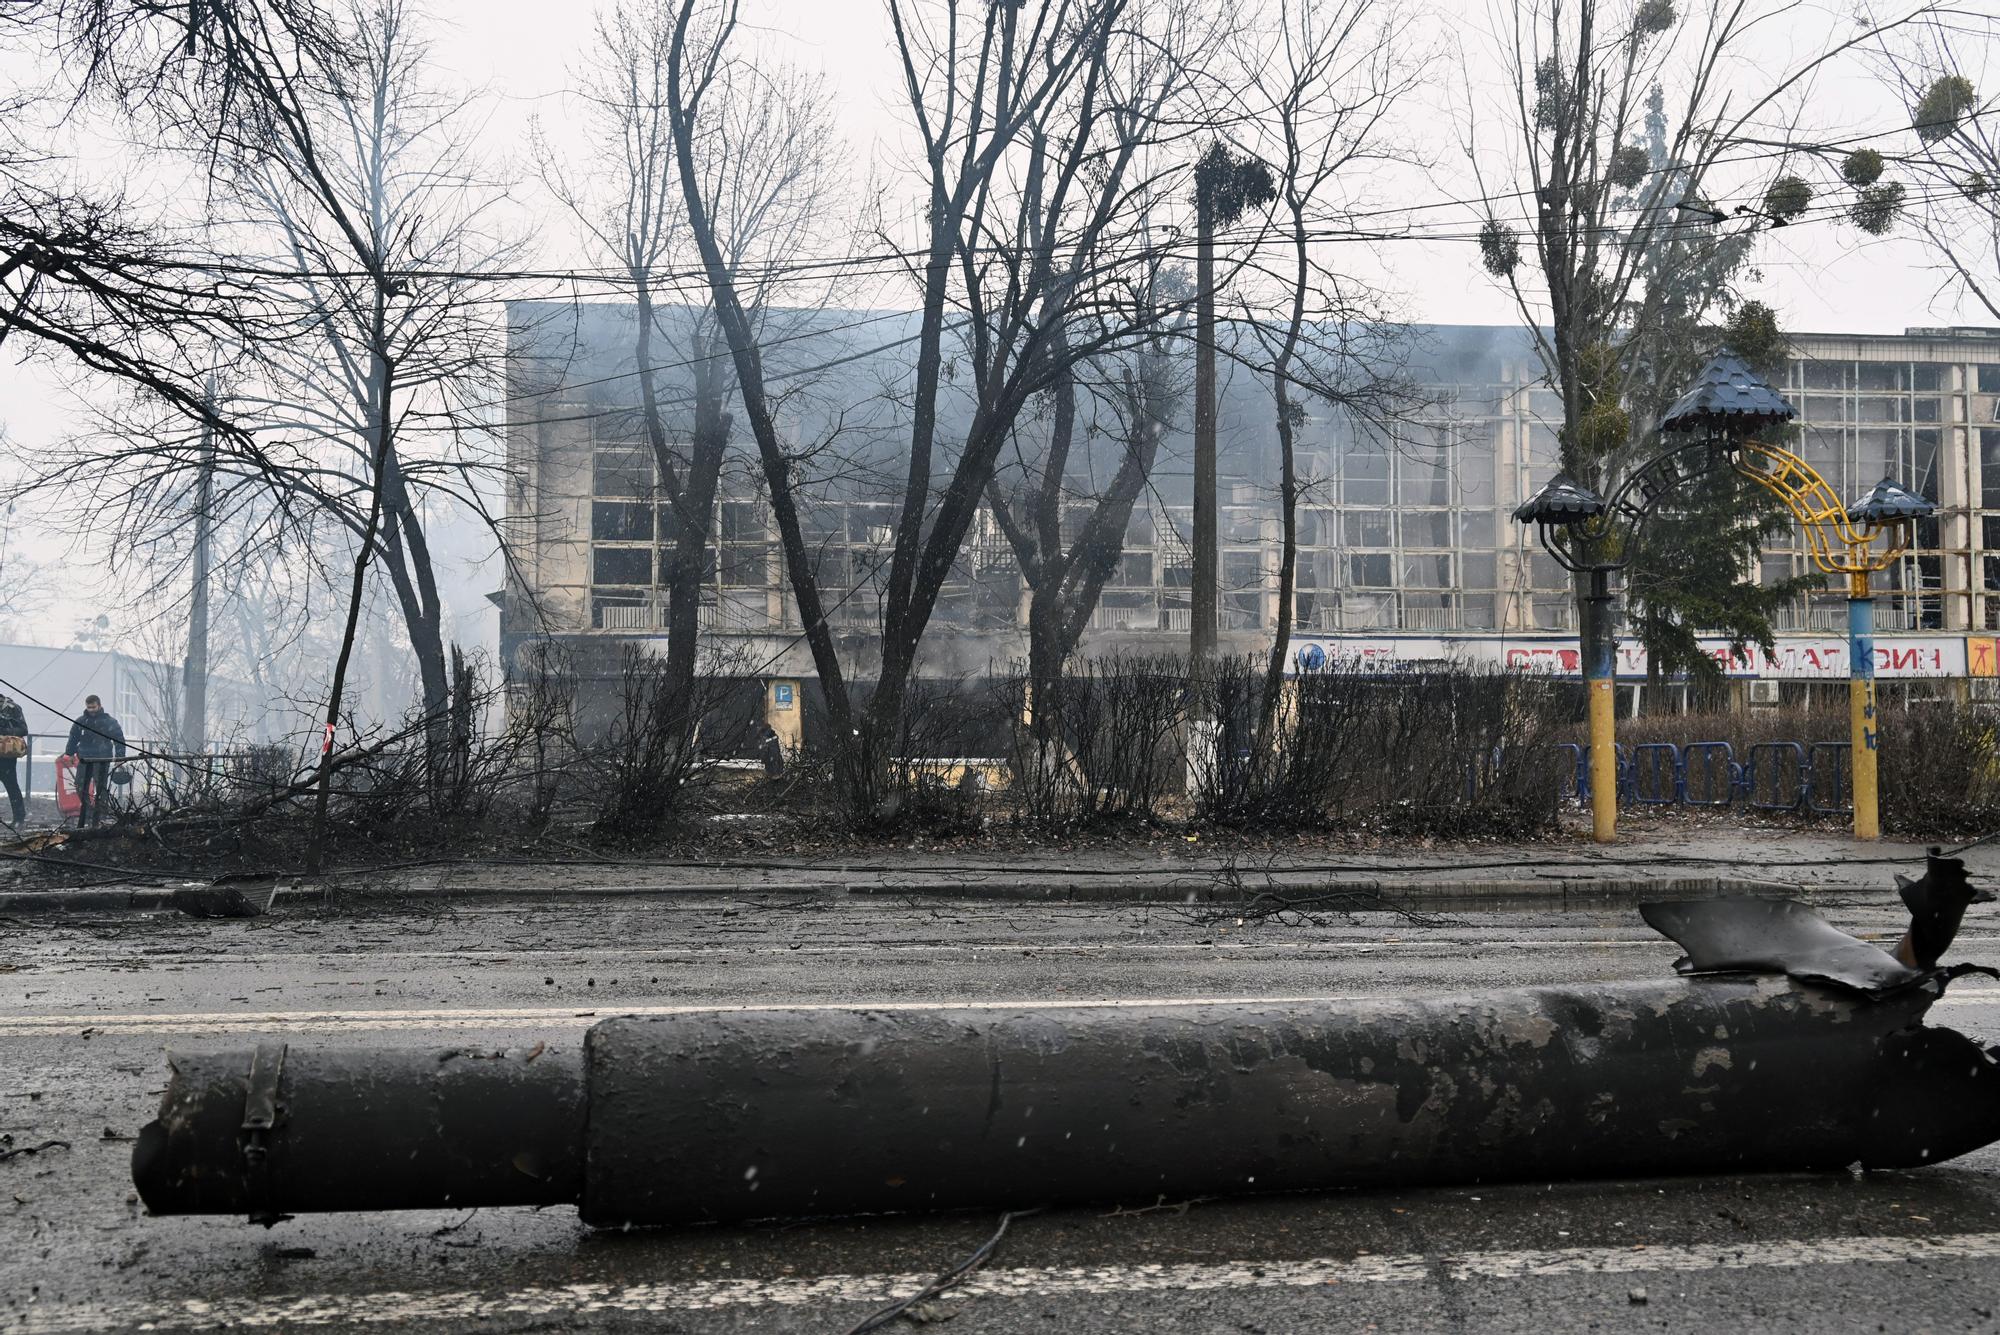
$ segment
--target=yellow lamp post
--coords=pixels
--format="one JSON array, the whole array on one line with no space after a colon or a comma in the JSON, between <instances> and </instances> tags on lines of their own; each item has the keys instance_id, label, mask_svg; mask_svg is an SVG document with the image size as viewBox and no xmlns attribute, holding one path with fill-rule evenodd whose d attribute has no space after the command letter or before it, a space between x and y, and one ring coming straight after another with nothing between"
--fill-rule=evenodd
<instances>
[{"instance_id":1,"label":"yellow lamp post","mask_svg":"<svg viewBox=\"0 0 2000 1335\"><path fill-rule=\"evenodd\" d=\"M1857 840L1879 839L1879 785L1872 575L1890 566L1909 546L1915 521L1935 515L1935 504L1886 477L1854 504L1845 506L1817 470L1787 450L1755 444L1746 448L1736 462L1737 471L1782 498L1801 523L1814 564L1824 573L1845 577L1848 590L1848 642L1851 788L1853 828Z\"/></svg>"},{"instance_id":2,"label":"yellow lamp post","mask_svg":"<svg viewBox=\"0 0 2000 1335\"><path fill-rule=\"evenodd\" d=\"M1594 839L1606 844L1616 838L1617 792L1615 737L1615 646L1610 575L1629 560L1630 543L1621 550L1606 526L1608 504L1601 496L1560 473L1513 513L1516 521L1535 525L1541 545L1564 570L1589 576L1580 629L1581 664L1585 683L1589 741L1587 757Z\"/></svg>"}]
</instances>

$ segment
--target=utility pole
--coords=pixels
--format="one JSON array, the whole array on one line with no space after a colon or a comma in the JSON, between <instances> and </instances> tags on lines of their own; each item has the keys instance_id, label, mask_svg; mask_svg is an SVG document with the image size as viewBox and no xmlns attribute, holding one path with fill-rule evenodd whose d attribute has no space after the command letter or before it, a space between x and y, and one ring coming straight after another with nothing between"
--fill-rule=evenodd
<instances>
[{"instance_id":1,"label":"utility pole","mask_svg":"<svg viewBox=\"0 0 2000 1335\"><path fill-rule=\"evenodd\" d=\"M1195 681L1188 742L1188 792L1198 793L1218 762L1220 723L1204 696L1218 650L1219 540L1214 232L1217 225L1232 225L1246 210L1275 199L1275 185L1267 166L1253 158L1237 159L1220 143L1213 144L1196 164L1197 277L1195 407L1190 634L1190 672Z\"/></svg>"},{"instance_id":2,"label":"utility pole","mask_svg":"<svg viewBox=\"0 0 2000 1335\"><path fill-rule=\"evenodd\" d=\"M206 417L202 423L195 503L194 543L191 564L191 591L187 641L182 673L181 712L177 749L190 754L205 752L207 739L206 690L209 674L209 592L211 561L214 460L213 427ZM213 414L216 381L212 371L205 387L205 407Z\"/></svg>"},{"instance_id":3,"label":"utility pole","mask_svg":"<svg viewBox=\"0 0 2000 1335\"><path fill-rule=\"evenodd\" d=\"M1219 172L1207 168L1221 151L1218 147L1196 169L1197 260L1196 362L1195 381L1190 654L1192 671L1200 672L1216 653L1218 636L1218 493L1216 380L1215 369L1214 233L1215 198Z\"/></svg>"},{"instance_id":4,"label":"utility pole","mask_svg":"<svg viewBox=\"0 0 2000 1335\"><path fill-rule=\"evenodd\" d=\"M1246 211L1275 199L1275 184L1267 166L1254 158L1236 158L1218 142L1210 147L1196 165L1197 278L1195 410L1194 424L1193 541L1191 582L1190 653L1197 666L1214 656L1218 648L1219 544L1214 234L1216 227L1234 224Z\"/></svg>"}]
</instances>

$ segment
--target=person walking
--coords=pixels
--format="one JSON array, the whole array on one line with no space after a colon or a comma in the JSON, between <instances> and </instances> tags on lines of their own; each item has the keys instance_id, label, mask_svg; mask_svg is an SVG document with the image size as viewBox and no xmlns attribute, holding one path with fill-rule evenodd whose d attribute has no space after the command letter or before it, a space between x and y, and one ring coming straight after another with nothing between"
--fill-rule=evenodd
<instances>
[{"instance_id":1,"label":"person walking","mask_svg":"<svg viewBox=\"0 0 2000 1335\"><path fill-rule=\"evenodd\" d=\"M27 754L28 729L21 706L11 697L0 694L0 785L5 787L13 813L11 823L17 831L25 822L25 800L18 781L17 762Z\"/></svg>"},{"instance_id":2,"label":"person walking","mask_svg":"<svg viewBox=\"0 0 2000 1335\"><path fill-rule=\"evenodd\" d=\"M73 722L64 754L77 758L76 789L81 801L77 828L97 824L106 794L112 762L125 756L126 740L118 720L103 710L99 696L86 696L84 713Z\"/></svg>"}]
</instances>

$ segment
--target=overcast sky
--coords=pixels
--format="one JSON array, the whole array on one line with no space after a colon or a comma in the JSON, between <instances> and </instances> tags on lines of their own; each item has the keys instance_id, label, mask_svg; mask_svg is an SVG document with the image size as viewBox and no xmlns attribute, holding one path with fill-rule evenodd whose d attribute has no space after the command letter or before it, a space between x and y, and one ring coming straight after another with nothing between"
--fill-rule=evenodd
<instances>
[{"instance_id":1,"label":"overcast sky","mask_svg":"<svg viewBox=\"0 0 2000 1335\"><path fill-rule=\"evenodd\" d=\"M533 263L546 269L598 264L553 217L526 148L535 117L558 152L584 144L566 89L592 35L590 6L536 0L429 0L436 25L434 58L442 79L474 93L482 144L504 176L513 180L517 221L538 239ZM1864 243L1850 227L1795 226L1766 236L1755 290L1793 330L1894 332L1912 325L1978 322L1977 314L1947 290L1908 235ZM901 138L900 90L882 0L745 0L766 49L820 68L834 86L856 180L895 169ZM1412 53L1434 52L1427 90L1398 120L1409 147L1430 165L1383 179L1374 196L1404 207L1476 195L1457 141L1465 107L1499 91L1489 35L1494 13L1480 0L1439 0L1418 7ZM1353 265L1400 298L1401 309L1415 320L1457 323L1511 322L1517 317L1510 300L1484 273L1469 240L1392 242L1354 255ZM59 440L74 420L74 402L58 377L37 364L20 365L11 347L0 364L0 419L17 451L39 451ZM1822 138L1839 139L1905 127L1905 114L1856 68L1821 82L1805 120ZM1756 53L1774 69L1852 22L1845 6L1800 5L1762 34ZM83 605L97 599L91 570L65 576L58 605L28 621L0 627L7 637L65 642ZM72 514L16 516L8 550L55 560L60 533L77 531ZM1427 229L1471 232L1478 222L1467 209L1425 212ZM481 553L463 552L461 590L497 583L497 575L475 565ZM485 620L484 604L458 607L468 639Z\"/></svg>"}]
</instances>

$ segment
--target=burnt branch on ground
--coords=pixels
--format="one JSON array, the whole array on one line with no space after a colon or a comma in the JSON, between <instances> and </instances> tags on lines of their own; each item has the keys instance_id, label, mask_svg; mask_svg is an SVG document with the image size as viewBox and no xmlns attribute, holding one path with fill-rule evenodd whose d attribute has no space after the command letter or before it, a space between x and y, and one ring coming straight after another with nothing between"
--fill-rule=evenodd
<instances>
[{"instance_id":1,"label":"burnt branch on ground","mask_svg":"<svg viewBox=\"0 0 2000 1335\"><path fill-rule=\"evenodd\" d=\"M1295 891L1280 886L1271 868L1262 868L1263 887L1252 892L1236 860L1232 858L1214 872L1215 888L1207 905L1182 907L1180 915L1184 922L1204 926L1223 924L1244 926L1269 922L1287 926L1326 927L1338 919L1349 925L1359 925L1361 914L1389 914L1414 927L1430 929L1463 926L1461 921L1442 914L1421 911L1386 895L1377 888L1335 888L1330 882L1324 889L1301 888Z\"/></svg>"}]
</instances>

